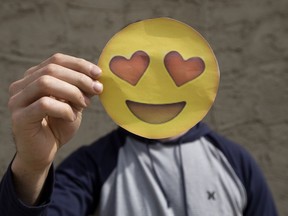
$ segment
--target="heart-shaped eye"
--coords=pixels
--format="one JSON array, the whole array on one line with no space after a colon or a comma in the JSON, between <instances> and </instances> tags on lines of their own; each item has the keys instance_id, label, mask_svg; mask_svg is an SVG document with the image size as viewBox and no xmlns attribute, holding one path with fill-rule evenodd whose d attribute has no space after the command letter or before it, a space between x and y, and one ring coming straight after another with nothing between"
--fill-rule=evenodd
<instances>
[{"instance_id":1,"label":"heart-shaped eye","mask_svg":"<svg viewBox=\"0 0 288 216\"><path fill-rule=\"evenodd\" d=\"M183 59L181 55L176 51L171 51L165 56L164 61L165 66L170 75L178 87L194 79L202 74L205 69L205 64L201 57L193 57L186 60Z\"/></svg>"},{"instance_id":2,"label":"heart-shaped eye","mask_svg":"<svg viewBox=\"0 0 288 216\"><path fill-rule=\"evenodd\" d=\"M109 66L111 70L115 75L131 84L131 85L135 86L138 82L146 70L149 64L150 59L148 55L143 51L137 51L132 55L130 59L126 59L125 57L121 56L116 56L111 59Z\"/></svg>"}]
</instances>

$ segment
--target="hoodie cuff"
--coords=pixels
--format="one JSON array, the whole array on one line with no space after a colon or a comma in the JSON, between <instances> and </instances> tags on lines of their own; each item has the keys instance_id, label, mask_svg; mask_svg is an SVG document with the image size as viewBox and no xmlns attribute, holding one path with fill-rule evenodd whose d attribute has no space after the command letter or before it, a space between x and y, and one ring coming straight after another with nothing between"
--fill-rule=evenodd
<instances>
[{"instance_id":1,"label":"hoodie cuff","mask_svg":"<svg viewBox=\"0 0 288 216\"><path fill-rule=\"evenodd\" d=\"M17 216L36 216L43 215L47 211L47 207L50 205L54 182L54 169L53 164L50 169L39 198L39 200L35 206L31 206L27 205L20 200L17 196L13 182L13 175L11 167L12 162L8 168L6 173L3 178L0 187L0 215L6 216L10 215Z\"/></svg>"}]
</instances>

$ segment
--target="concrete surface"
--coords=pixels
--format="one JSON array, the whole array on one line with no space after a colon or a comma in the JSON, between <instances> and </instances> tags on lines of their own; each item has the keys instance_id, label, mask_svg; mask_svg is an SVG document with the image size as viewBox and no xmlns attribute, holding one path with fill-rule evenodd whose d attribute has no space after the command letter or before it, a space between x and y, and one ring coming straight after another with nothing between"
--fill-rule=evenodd
<instances>
[{"instance_id":1,"label":"concrete surface","mask_svg":"<svg viewBox=\"0 0 288 216\"><path fill-rule=\"evenodd\" d=\"M139 19L163 16L169 16L189 24L197 29L208 39L218 58L221 71L221 85L215 105L205 120L212 128L229 138L239 143L249 150L261 167L266 177L274 196L281 215L288 215L288 171L288 149L287 145L288 137L288 117L287 113L288 99L288 12L288 0L216 0L107 0L98 1L86 0L32 0L28 1L16 0L0 0L0 71L1 75L0 84L1 93L0 108L0 177L3 175L15 151L11 134L9 114L6 106L8 99L8 87L11 82L23 76L25 70L43 60L56 52L61 52L84 58L91 61L96 61L107 40L118 30L126 24ZM98 137L111 130L115 126L104 112L98 100L95 99L92 106L85 112L84 121L76 137L60 151L56 161L58 163L69 153L83 144L88 144Z\"/></svg>"}]
</instances>

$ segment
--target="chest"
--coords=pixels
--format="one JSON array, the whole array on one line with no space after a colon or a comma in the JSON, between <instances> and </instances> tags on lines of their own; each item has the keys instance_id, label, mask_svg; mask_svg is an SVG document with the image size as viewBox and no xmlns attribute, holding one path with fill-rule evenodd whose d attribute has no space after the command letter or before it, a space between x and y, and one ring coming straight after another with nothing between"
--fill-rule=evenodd
<instances>
[{"instance_id":1,"label":"chest","mask_svg":"<svg viewBox=\"0 0 288 216\"><path fill-rule=\"evenodd\" d=\"M127 142L119 152L117 165L103 186L101 195L100 214L105 215L166 215L170 216L179 215L195 216L212 215L241 215L246 202L246 198L245 191L239 179L223 154L204 139L180 145L167 146L159 144L152 145L148 145L129 140Z\"/></svg>"}]
</instances>

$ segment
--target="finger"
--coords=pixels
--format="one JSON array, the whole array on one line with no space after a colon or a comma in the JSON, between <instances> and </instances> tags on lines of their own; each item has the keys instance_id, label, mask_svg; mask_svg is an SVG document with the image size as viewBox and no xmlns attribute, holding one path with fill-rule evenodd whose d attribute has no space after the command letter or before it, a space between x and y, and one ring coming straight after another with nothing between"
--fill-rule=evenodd
<instances>
[{"instance_id":1,"label":"finger","mask_svg":"<svg viewBox=\"0 0 288 216\"><path fill-rule=\"evenodd\" d=\"M15 119L15 120L22 123L22 124L27 125L34 123L38 123L42 121L46 116L50 117L62 119L71 122L76 120L77 116L77 111L73 109L70 105L64 102L54 99L50 97L43 97L38 100L21 110L22 111L15 112L14 116L11 117Z\"/></svg>"},{"instance_id":2,"label":"finger","mask_svg":"<svg viewBox=\"0 0 288 216\"><path fill-rule=\"evenodd\" d=\"M26 71L25 76L30 75L41 68L42 68L52 63L53 64L61 65L62 66L79 72L85 74L93 79L98 79L102 71L101 70L98 66L84 59L59 53L56 53L46 60L41 63L37 66L33 67Z\"/></svg>"},{"instance_id":3,"label":"finger","mask_svg":"<svg viewBox=\"0 0 288 216\"><path fill-rule=\"evenodd\" d=\"M33 66L31 67L24 73L24 77L29 75L33 73L35 71L36 71L37 66Z\"/></svg>"},{"instance_id":4,"label":"finger","mask_svg":"<svg viewBox=\"0 0 288 216\"><path fill-rule=\"evenodd\" d=\"M27 76L22 79L11 84L9 91L11 96L16 94L23 89L28 85L41 77L47 75L52 76L76 86L82 91L86 93L88 95L92 95L99 94L103 91L103 86L99 81L95 80L94 80L90 77L82 73L77 72L59 65L54 64L51 64L39 69L29 76Z\"/></svg>"},{"instance_id":5,"label":"finger","mask_svg":"<svg viewBox=\"0 0 288 216\"><path fill-rule=\"evenodd\" d=\"M9 106L12 110L27 106L42 97L46 96L53 97L71 104L77 108L83 108L88 106L90 102L89 98L88 98L76 87L68 83L53 77L49 76L43 76L36 80L30 84L24 89L17 94L11 97L9 102Z\"/></svg>"}]
</instances>

